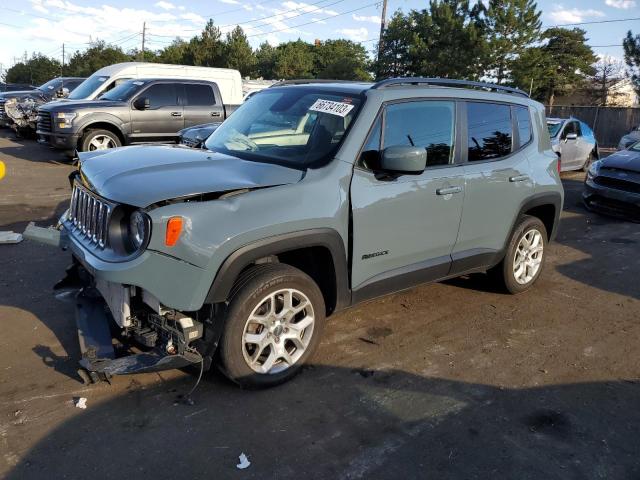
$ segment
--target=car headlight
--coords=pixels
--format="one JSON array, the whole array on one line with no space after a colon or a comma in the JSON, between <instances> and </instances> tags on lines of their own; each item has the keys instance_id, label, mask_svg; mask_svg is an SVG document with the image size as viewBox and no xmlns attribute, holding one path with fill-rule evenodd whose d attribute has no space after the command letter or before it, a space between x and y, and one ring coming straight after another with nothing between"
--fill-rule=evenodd
<instances>
[{"instance_id":1,"label":"car headlight","mask_svg":"<svg viewBox=\"0 0 640 480\"><path fill-rule=\"evenodd\" d=\"M599 172L602 162L599 160L592 163L588 170L587 175L588 178L591 179L597 176Z\"/></svg>"},{"instance_id":2,"label":"car headlight","mask_svg":"<svg viewBox=\"0 0 640 480\"><path fill-rule=\"evenodd\" d=\"M148 243L150 232L150 221L148 216L144 212L137 210L130 215L129 221L128 236L134 251L140 250L142 248Z\"/></svg>"},{"instance_id":3,"label":"car headlight","mask_svg":"<svg viewBox=\"0 0 640 480\"><path fill-rule=\"evenodd\" d=\"M77 115L77 113L69 112L59 112L56 114L56 118L59 128L69 128L73 125L73 120Z\"/></svg>"}]
</instances>

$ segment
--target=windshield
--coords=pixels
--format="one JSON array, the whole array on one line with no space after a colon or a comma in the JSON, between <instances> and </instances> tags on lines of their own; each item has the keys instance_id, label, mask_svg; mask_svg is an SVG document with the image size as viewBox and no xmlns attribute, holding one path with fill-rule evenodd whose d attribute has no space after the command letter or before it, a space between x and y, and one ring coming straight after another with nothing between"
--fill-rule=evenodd
<instances>
[{"instance_id":1,"label":"windshield","mask_svg":"<svg viewBox=\"0 0 640 480\"><path fill-rule=\"evenodd\" d=\"M547 125L549 132L550 137L555 137L561 129L563 122L557 122L547 121Z\"/></svg>"},{"instance_id":2,"label":"windshield","mask_svg":"<svg viewBox=\"0 0 640 480\"><path fill-rule=\"evenodd\" d=\"M285 87L271 90L263 90L260 95L254 95L245 103L210 136L205 145L207 149L236 156L245 159L296 166L306 166L328 159L335 152L347 129L355 117L361 102L359 97L337 92L326 93L312 88Z\"/></svg>"},{"instance_id":3,"label":"windshield","mask_svg":"<svg viewBox=\"0 0 640 480\"><path fill-rule=\"evenodd\" d=\"M61 85L61 79L57 78L53 79L38 87L38 91L39 90L46 92L49 92L54 91L59 89Z\"/></svg>"},{"instance_id":4,"label":"windshield","mask_svg":"<svg viewBox=\"0 0 640 480\"><path fill-rule=\"evenodd\" d=\"M120 84L98 98L103 100L120 101L126 101L128 100L145 85L144 81L133 80L129 80Z\"/></svg>"},{"instance_id":5,"label":"windshield","mask_svg":"<svg viewBox=\"0 0 640 480\"><path fill-rule=\"evenodd\" d=\"M108 76L94 74L81 83L68 97L70 99L84 99L88 97L104 84L109 78Z\"/></svg>"}]
</instances>

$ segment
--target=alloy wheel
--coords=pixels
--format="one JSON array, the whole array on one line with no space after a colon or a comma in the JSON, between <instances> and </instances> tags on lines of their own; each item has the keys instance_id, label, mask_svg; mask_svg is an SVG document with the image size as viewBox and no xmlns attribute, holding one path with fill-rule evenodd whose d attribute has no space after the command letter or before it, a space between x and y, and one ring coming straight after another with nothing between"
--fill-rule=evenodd
<instances>
[{"instance_id":1,"label":"alloy wheel","mask_svg":"<svg viewBox=\"0 0 640 480\"><path fill-rule=\"evenodd\" d=\"M96 135L89 143L89 149L90 151L107 149L116 147L116 145L112 138L105 135Z\"/></svg>"},{"instance_id":2,"label":"alloy wheel","mask_svg":"<svg viewBox=\"0 0 640 480\"><path fill-rule=\"evenodd\" d=\"M513 265L513 274L515 279L519 284L524 285L532 281L536 276L542 264L544 243L541 232L534 228L527 231L521 238L515 250Z\"/></svg>"},{"instance_id":3,"label":"alloy wheel","mask_svg":"<svg viewBox=\"0 0 640 480\"><path fill-rule=\"evenodd\" d=\"M263 374L275 374L285 371L296 363L303 355L309 345L314 331L315 317L312 303L304 293L296 289L287 288L275 291L264 297L252 311L245 325L242 341L242 353L247 364L253 371Z\"/></svg>"}]
</instances>

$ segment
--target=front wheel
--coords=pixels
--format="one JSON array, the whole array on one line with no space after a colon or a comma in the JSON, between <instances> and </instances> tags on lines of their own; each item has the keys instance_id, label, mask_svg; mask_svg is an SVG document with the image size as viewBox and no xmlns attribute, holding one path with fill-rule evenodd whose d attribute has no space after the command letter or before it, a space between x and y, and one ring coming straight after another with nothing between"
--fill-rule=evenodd
<instances>
[{"instance_id":1,"label":"front wheel","mask_svg":"<svg viewBox=\"0 0 640 480\"><path fill-rule=\"evenodd\" d=\"M80 145L80 149L82 152L115 148L122 146L121 142L117 135L108 130L97 129L93 129L87 131L83 136Z\"/></svg>"},{"instance_id":2,"label":"front wheel","mask_svg":"<svg viewBox=\"0 0 640 480\"><path fill-rule=\"evenodd\" d=\"M491 272L508 292L514 294L523 292L532 286L541 274L544 265L545 253L547 242L547 231L542 221L535 217L524 215L517 225L509 241L504 259Z\"/></svg>"},{"instance_id":3,"label":"front wheel","mask_svg":"<svg viewBox=\"0 0 640 480\"><path fill-rule=\"evenodd\" d=\"M293 377L318 346L325 321L325 306L322 294L316 283L302 271L284 264L265 264L252 267L243 273L236 283L224 316L225 325L219 351L220 368L228 378L245 388L262 388L277 385Z\"/></svg>"}]
</instances>

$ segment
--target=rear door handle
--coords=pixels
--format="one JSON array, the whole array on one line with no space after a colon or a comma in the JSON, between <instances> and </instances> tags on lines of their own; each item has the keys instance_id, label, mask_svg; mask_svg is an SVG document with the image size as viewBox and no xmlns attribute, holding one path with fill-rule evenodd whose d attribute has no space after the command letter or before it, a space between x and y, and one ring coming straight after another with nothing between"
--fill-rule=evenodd
<instances>
[{"instance_id":1,"label":"rear door handle","mask_svg":"<svg viewBox=\"0 0 640 480\"><path fill-rule=\"evenodd\" d=\"M454 186L450 187L440 188L436 190L436 194L439 195L448 195L462 192L462 187L458 186Z\"/></svg>"},{"instance_id":2,"label":"rear door handle","mask_svg":"<svg viewBox=\"0 0 640 480\"><path fill-rule=\"evenodd\" d=\"M221 117L221 113L219 112L211 112L211 116L214 117Z\"/></svg>"},{"instance_id":3,"label":"rear door handle","mask_svg":"<svg viewBox=\"0 0 640 480\"><path fill-rule=\"evenodd\" d=\"M520 182L529 180L529 176L525 174L521 175L520 175L509 177L509 181L512 182Z\"/></svg>"},{"instance_id":4,"label":"rear door handle","mask_svg":"<svg viewBox=\"0 0 640 480\"><path fill-rule=\"evenodd\" d=\"M181 112L171 112L171 116L175 117L179 117L183 115L182 114Z\"/></svg>"}]
</instances>

